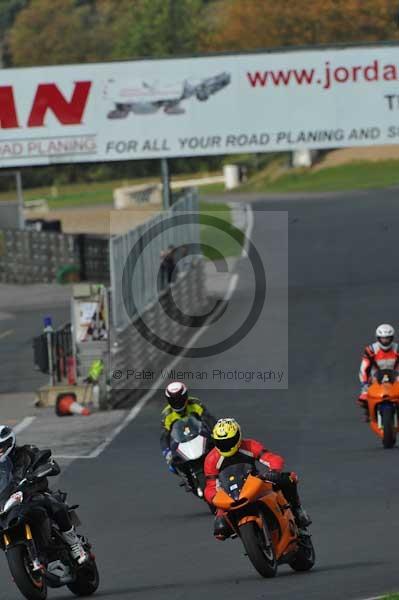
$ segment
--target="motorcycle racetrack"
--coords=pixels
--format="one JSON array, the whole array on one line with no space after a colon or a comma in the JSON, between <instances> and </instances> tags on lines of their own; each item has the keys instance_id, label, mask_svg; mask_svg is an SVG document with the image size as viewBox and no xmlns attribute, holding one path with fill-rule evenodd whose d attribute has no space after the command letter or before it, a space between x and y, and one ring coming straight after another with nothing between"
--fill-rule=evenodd
<instances>
[{"instance_id":1,"label":"motorcycle racetrack","mask_svg":"<svg viewBox=\"0 0 399 600\"><path fill-rule=\"evenodd\" d=\"M218 390L198 391L199 396L216 416L234 416L242 425L244 436L256 438L286 458L286 467L300 474L302 502L314 521L311 527L317 558L314 570L305 574L294 573L288 566L280 567L276 579L262 579L249 562L238 539L216 542L212 537L213 519L205 505L178 486L178 479L167 471L159 449L160 410L164 403L161 390L98 458L74 461L65 471L60 484L81 507L82 530L93 541L101 579L98 598L121 600L195 600L204 599L333 600L360 599L399 589L398 549L399 449L385 450L363 421L354 401L358 392L357 373L364 344L372 342L376 325L385 321L399 327L399 285L397 278L399 216L397 190L389 190L256 200L252 205L255 220L251 239L264 260L268 244L257 221L256 210L289 211L289 390ZM3 556L0 562L0 599L15 600L21 597L12 582ZM266 342L259 323L255 344L245 346L246 352L240 358L240 368L251 368L252 357L261 353ZM240 276L231 302L239 304L245 297L245 259L236 267ZM71 598L71 594L65 589L49 591L49 598ZM228 369L232 366L220 359L217 367ZM211 340L212 330L203 335Z\"/></svg>"}]
</instances>

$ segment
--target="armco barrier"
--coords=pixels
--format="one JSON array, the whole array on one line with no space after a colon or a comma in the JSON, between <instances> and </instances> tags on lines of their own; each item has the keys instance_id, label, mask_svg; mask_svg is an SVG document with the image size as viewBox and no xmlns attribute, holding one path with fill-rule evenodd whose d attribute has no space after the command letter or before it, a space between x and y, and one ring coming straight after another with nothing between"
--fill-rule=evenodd
<instances>
[{"instance_id":1,"label":"armco barrier","mask_svg":"<svg viewBox=\"0 0 399 600\"><path fill-rule=\"evenodd\" d=\"M143 318L153 333L153 337L158 336L166 341L162 349L156 344L147 342L141 334L138 322L131 324L122 331L111 329L111 380L112 390L109 401L111 408L131 404L147 391L140 385L140 381L132 379L127 382L125 377L119 380L112 380L112 372L120 369L124 375L128 369L159 372L171 362L173 355L166 354L172 344L184 345L188 340L183 338L187 329L180 326L174 304L166 307L172 319L165 319L164 309L158 300L151 304L143 314ZM179 309L185 314L198 314L207 307L208 301L205 292L205 284L203 262L199 259L171 285L172 295L166 289L162 294L164 302L172 296L179 299Z\"/></svg>"}]
</instances>

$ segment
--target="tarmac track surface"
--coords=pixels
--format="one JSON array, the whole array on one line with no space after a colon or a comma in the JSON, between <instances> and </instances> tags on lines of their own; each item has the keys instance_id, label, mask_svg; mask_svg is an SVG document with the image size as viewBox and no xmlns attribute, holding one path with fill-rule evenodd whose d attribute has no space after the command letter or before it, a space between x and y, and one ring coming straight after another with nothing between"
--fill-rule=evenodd
<instances>
[{"instance_id":1,"label":"tarmac track surface","mask_svg":"<svg viewBox=\"0 0 399 600\"><path fill-rule=\"evenodd\" d=\"M0 394L24 392L31 392L48 383L48 376L33 369L33 356L32 341L34 337L41 334L43 329L43 319L48 313L52 316L55 327L59 327L68 321L69 315L68 307L59 307L39 308L19 307L15 309L11 306L4 311L0 310Z\"/></svg>"},{"instance_id":2,"label":"tarmac track surface","mask_svg":"<svg viewBox=\"0 0 399 600\"><path fill-rule=\"evenodd\" d=\"M398 549L399 450L386 451L361 421L353 400L358 390L356 378L362 347L371 340L376 323L385 321L397 324L399 287L397 280L399 216L396 190L310 198L260 200L253 208L289 211L289 390L255 391L208 391L206 401L217 415L235 415L245 428L245 434L259 439L286 457L287 466L302 474L302 498L313 519L312 533L317 553L317 566L309 574L295 574L287 567L281 567L274 581L260 578L249 563L238 540L217 543L211 538L212 519L201 503L178 488L176 479L165 471L158 448L160 393L97 460L75 462L66 472L61 483L82 506L80 514L89 537L93 539L103 582L98 597L109 599L191 600L225 598L329 600L363 598L399 588ZM18 599L3 559L0 564L0 599ZM266 246L255 215L253 240L260 254ZM239 303L245 278L241 278L232 301ZM55 598L70 598L67 589L50 593ZM241 363L251 365L250 348ZM257 347L251 348L253 353L262 352L262 336Z\"/></svg>"}]
</instances>

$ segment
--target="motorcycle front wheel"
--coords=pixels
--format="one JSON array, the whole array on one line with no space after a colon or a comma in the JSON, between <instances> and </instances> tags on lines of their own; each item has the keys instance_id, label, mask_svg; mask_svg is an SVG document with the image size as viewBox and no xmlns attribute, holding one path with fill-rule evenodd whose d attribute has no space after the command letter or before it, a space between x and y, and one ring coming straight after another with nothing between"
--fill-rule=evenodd
<instances>
[{"instance_id":1,"label":"motorcycle front wheel","mask_svg":"<svg viewBox=\"0 0 399 600\"><path fill-rule=\"evenodd\" d=\"M6 556L10 571L16 585L24 597L28 600L46 600L47 596L47 585L45 580L41 573L37 573L33 571L27 550L24 546L20 545L7 549Z\"/></svg>"},{"instance_id":2,"label":"motorcycle front wheel","mask_svg":"<svg viewBox=\"0 0 399 600\"><path fill-rule=\"evenodd\" d=\"M396 433L394 423L394 407L390 405L383 407L382 415L383 437L383 444L384 448L388 449L393 448L396 442Z\"/></svg>"},{"instance_id":3,"label":"motorcycle front wheel","mask_svg":"<svg viewBox=\"0 0 399 600\"><path fill-rule=\"evenodd\" d=\"M277 561L269 532L265 522L261 531L255 522L252 521L240 526L239 533L247 554L252 564L261 576L267 578L271 578L275 576L277 571Z\"/></svg>"}]
</instances>

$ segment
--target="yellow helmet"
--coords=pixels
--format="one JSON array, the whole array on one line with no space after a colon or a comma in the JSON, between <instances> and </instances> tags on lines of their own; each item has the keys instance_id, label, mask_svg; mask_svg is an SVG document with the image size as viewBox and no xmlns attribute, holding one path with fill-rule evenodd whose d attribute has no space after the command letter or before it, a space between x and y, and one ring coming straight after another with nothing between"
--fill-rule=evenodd
<instances>
[{"instance_id":1,"label":"yellow helmet","mask_svg":"<svg viewBox=\"0 0 399 600\"><path fill-rule=\"evenodd\" d=\"M225 418L223 419L219 419L215 425L212 432L212 438L217 449L220 454L225 457L231 457L237 452L241 444L241 428L234 418Z\"/></svg>"}]
</instances>

